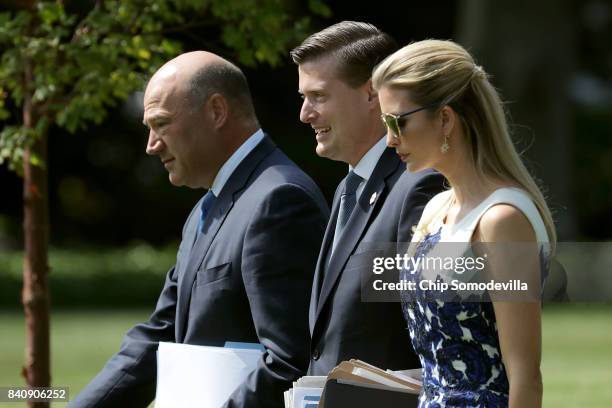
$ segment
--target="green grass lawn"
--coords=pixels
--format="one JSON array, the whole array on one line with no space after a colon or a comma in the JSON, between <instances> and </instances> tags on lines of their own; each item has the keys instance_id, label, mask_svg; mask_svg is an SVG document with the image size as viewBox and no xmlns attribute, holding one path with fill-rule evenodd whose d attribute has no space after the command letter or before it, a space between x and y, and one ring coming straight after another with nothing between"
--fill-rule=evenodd
<instances>
[{"instance_id":1,"label":"green grass lawn","mask_svg":"<svg viewBox=\"0 0 612 408\"><path fill-rule=\"evenodd\" d=\"M75 396L93 377L103 366L109 357L118 349L124 334L134 323L147 319L149 311L132 310L128 311L85 311L81 312L61 311L53 314L51 330L52 364L52 382L54 386L67 386L71 396ZM0 313L0 386L24 386L24 381L19 375L24 353L24 320L21 313ZM0 403L0 407L12 408L25 407L25 403ZM65 407L65 403L54 403L52 407Z\"/></svg>"},{"instance_id":2,"label":"green grass lawn","mask_svg":"<svg viewBox=\"0 0 612 408\"><path fill-rule=\"evenodd\" d=\"M543 347L542 370L544 385L544 407L612 407L612 304L604 306L590 305L573 305L548 307L544 309L543 324Z\"/></svg>"},{"instance_id":3,"label":"green grass lawn","mask_svg":"<svg viewBox=\"0 0 612 408\"><path fill-rule=\"evenodd\" d=\"M544 407L612 407L612 306L576 305L545 307L543 322L543 356L542 369L544 380ZM103 365L110 355L117 350L124 332L133 324L147 318L149 311L85 311L81 312L63 311L54 313L52 325L52 358L53 384L57 386L69 386L71 395L76 395ZM19 313L0 313L0 386L20 386L24 384L19 374L23 358L24 331L23 316ZM15 408L26 405L16 403L0 403L0 407ZM65 406L58 403L54 407Z\"/></svg>"}]
</instances>

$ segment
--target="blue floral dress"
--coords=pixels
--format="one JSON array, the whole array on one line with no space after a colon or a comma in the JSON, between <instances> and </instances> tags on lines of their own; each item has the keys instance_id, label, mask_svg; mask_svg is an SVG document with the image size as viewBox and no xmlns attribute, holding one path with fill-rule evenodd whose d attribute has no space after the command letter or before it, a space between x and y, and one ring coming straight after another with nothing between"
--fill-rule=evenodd
<instances>
[{"instance_id":1,"label":"blue floral dress","mask_svg":"<svg viewBox=\"0 0 612 408\"><path fill-rule=\"evenodd\" d=\"M419 357L423 370L423 388L419 400L419 408L480 407L508 407L509 384L502 358L494 310L491 302L457 301L444 301L421 295L417 285L416 293L412 293L408 297L406 292L402 292L402 309L407 322L413 348ZM427 233L419 240L413 257L425 256L440 242L442 234L442 226ZM407 269L401 271L400 278L407 281L418 281L421 277L420 271ZM483 206L472 214L472 224L476 225L478 217L490 206ZM541 261L546 258L543 252L539 252Z\"/></svg>"}]
</instances>

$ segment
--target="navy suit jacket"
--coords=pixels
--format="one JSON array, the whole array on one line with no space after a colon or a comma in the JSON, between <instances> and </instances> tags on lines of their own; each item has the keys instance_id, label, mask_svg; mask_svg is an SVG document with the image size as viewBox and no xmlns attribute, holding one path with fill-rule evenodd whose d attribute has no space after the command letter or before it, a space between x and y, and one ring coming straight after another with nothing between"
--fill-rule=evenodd
<instances>
[{"instance_id":1,"label":"navy suit jacket","mask_svg":"<svg viewBox=\"0 0 612 408\"><path fill-rule=\"evenodd\" d=\"M362 275L372 276L372 261L367 244L404 243L411 241L412 227L417 224L426 203L443 188L444 180L440 174L431 170L415 173L409 173L393 149L386 148L366 184L331 256L329 254L334 238L334 233L344 181L337 188L332 206L331 217L326 230L316 269L309 313L309 323L311 334L311 359L309 367L309 375L325 375L341 361L357 358L385 369L403 369L420 367L420 362L414 353L399 302L373 303L363 302L361 297Z\"/></svg>"},{"instance_id":2,"label":"navy suit jacket","mask_svg":"<svg viewBox=\"0 0 612 408\"><path fill-rule=\"evenodd\" d=\"M194 241L200 216L200 202L194 207L185 224L176 264L169 272L155 310L148 321L132 328L125 337L120 350L72 403L69 407L145 407L154 399L156 382L156 352L159 341L215 346L223 346L225 341L260 342L266 350L257 367L232 395L225 407L283 407L282 392L291 387L291 382L305 373L308 366L308 308L313 272L329 212L326 202L316 184L281 152L266 136L238 166L209 210L203 228L203 233Z\"/></svg>"}]
</instances>

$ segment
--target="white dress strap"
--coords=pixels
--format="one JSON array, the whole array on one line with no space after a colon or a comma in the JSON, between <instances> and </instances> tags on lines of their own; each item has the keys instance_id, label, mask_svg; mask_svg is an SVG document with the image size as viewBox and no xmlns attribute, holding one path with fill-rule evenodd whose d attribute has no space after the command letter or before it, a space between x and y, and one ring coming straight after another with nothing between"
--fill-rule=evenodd
<instances>
[{"instance_id":1,"label":"white dress strap","mask_svg":"<svg viewBox=\"0 0 612 408\"><path fill-rule=\"evenodd\" d=\"M542 243L548 243L549 240L545 225L537 208L527 192L522 189L510 187L497 189L455 225L447 229L443 235L445 241L464 242L469 242L481 218L488 209L495 205L502 204L508 204L513 206L522 212L530 222L534 230L537 242Z\"/></svg>"}]
</instances>

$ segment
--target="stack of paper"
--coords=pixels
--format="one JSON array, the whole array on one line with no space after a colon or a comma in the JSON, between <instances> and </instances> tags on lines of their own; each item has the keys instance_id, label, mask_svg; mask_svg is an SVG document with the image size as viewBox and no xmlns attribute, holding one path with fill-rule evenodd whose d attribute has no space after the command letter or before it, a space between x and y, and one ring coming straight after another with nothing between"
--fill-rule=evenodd
<instances>
[{"instance_id":1,"label":"stack of paper","mask_svg":"<svg viewBox=\"0 0 612 408\"><path fill-rule=\"evenodd\" d=\"M292 383L294 387L284 393L285 408L314 408L318 405L327 377L323 376L305 376Z\"/></svg>"},{"instance_id":2,"label":"stack of paper","mask_svg":"<svg viewBox=\"0 0 612 408\"><path fill-rule=\"evenodd\" d=\"M368 384L376 384L407 391L418 394L422 386L421 380L407 375L408 372L412 372L414 370L405 370L398 373L389 370L385 371L379 368L359 360L352 359L349 361L345 361L333 369L328 375L328 379L349 380L357 383Z\"/></svg>"},{"instance_id":3,"label":"stack of paper","mask_svg":"<svg viewBox=\"0 0 612 408\"><path fill-rule=\"evenodd\" d=\"M192 407L205 408L217 408L222 406L236 389L256 367L262 355L260 345L256 348L250 347L246 348L241 346L242 343L233 343L234 347L214 347L160 342L158 350L157 389L155 403L155 408L188 408Z\"/></svg>"},{"instance_id":4,"label":"stack of paper","mask_svg":"<svg viewBox=\"0 0 612 408\"><path fill-rule=\"evenodd\" d=\"M345 361L330 371L327 377L303 377L293 384L293 388L285 392L285 408L325 408L327 400L328 408L334 408L348 406L362 406L353 402L348 403L351 398L360 399L363 406L371 406L368 397L381 403L381 397L389 401L391 406L395 406L395 403L415 402L422 386L420 369L397 371L383 370L359 360L352 359L349 361ZM314 398L320 396L320 401ZM401 405L405 407L412 405Z\"/></svg>"}]
</instances>

